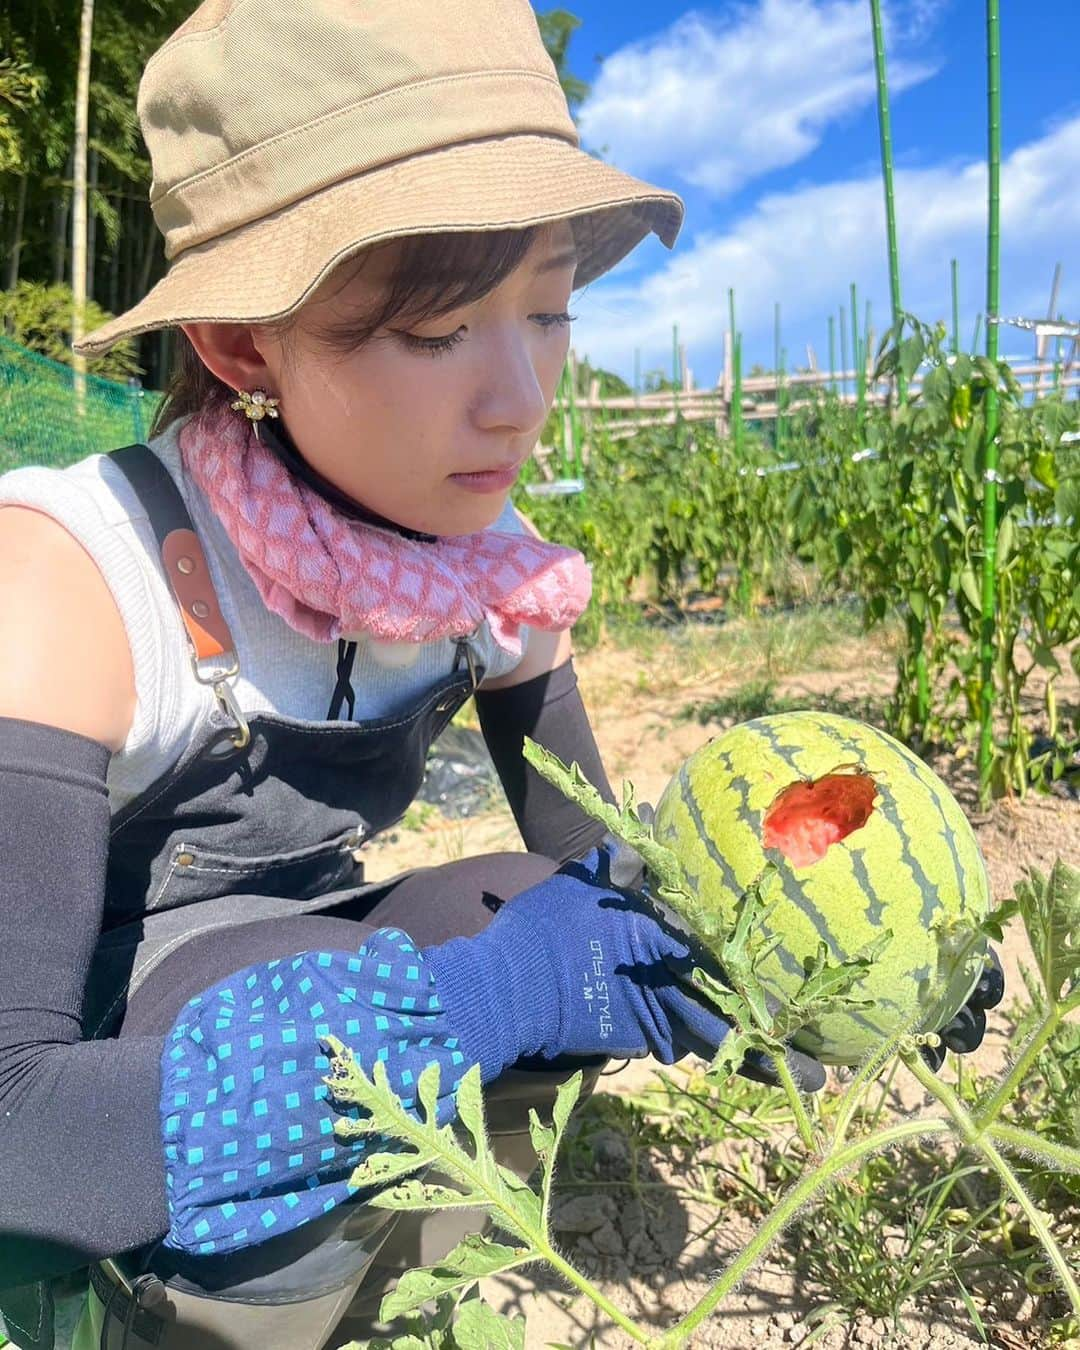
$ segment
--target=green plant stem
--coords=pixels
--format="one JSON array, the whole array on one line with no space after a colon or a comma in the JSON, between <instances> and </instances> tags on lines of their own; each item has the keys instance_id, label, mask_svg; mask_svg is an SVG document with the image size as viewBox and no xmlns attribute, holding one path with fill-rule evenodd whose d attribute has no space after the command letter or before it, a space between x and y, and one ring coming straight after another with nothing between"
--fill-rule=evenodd
<instances>
[{"instance_id":1,"label":"green plant stem","mask_svg":"<svg viewBox=\"0 0 1080 1350\"><path fill-rule=\"evenodd\" d=\"M795 1082L785 1058L777 1056L774 1060L778 1078L786 1093L793 1113L801 1140L809 1150L813 1150L816 1146L813 1126L801 1093Z\"/></svg>"},{"instance_id":2,"label":"green plant stem","mask_svg":"<svg viewBox=\"0 0 1080 1350\"><path fill-rule=\"evenodd\" d=\"M1019 1127L995 1122L985 1128L992 1138L1006 1148L1025 1154L1037 1155L1064 1173L1080 1174L1080 1149L1075 1148L1052 1141Z\"/></svg>"},{"instance_id":3,"label":"green plant stem","mask_svg":"<svg viewBox=\"0 0 1080 1350\"><path fill-rule=\"evenodd\" d=\"M646 1345L652 1344L650 1335L636 1323L613 1304L600 1289L595 1286L552 1248L541 1233L534 1244L545 1259L592 1300L610 1319L628 1333L634 1340Z\"/></svg>"},{"instance_id":4,"label":"green plant stem","mask_svg":"<svg viewBox=\"0 0 1080 1350\"><path fill-rule=\"evenodd\" d=\"M982 1154L1025 1215L1032 1231L1039 1240L1057 1272L1074 1311L1080 1315L1080 1290L1043 1214L1027 1194L1009 1165L986 1135L991 1132L978 1124L967 1111L953 1090L936 1076L923 1061L917 1049L902 1049L901 1053L908 1067L921 1084L943 1105L955 1122L963 1139L968 1146Z\"/></svg>"},{"instance_id":5,"label":"green plant stem","mask_svg":"<svg viewBox=\"0 0 1080 1350\"><path fill-rule=\"evenodd\" d=\"M1005 1105L1012 1097L1043 1049L1053 1036L1061 1022L1061 1012L1058 1005L1052 1005L1047 1017L1031 1036L1020 1055L997 1086L989 1099L975 1110L974 1117L978 1127L982 1128L996 1121Z\"/></svg>"},{"instance_id":6,"label":"green plant stem","mask_svg":"<svg viewBox=\"0 0 1080 1350\"><path fill-rule=\"evenodd\" d=\"M994 664L996 625L997 502L999 413L996 382L988 387L985 399L983 521L983 555L979 641L980 669L980 731L978 757L980 809L985 811L990 803L993 756ZM1000 311L1000 230L1001 76L999 0L986 0L988 87L988 167L989 173L987 270L987 324L986 357L996 365L998 356L998 319Z\"/></svg>"},{"instance_id":7,"label":"green plant stem","mask_svg":"<svg viewBox=\"0 0 1080 1350\"><path fill-rule=\"evenodd\" d=\"M907 1139L951 1130L950 1122L942 1119L928 1118L904 1122L857 1141L830 1155L812 1172L803 1178L784 1195L747 1244L726 1269L721 1277L693 1308L673 1327L651 1344L652 1350L677 1350L688 1343L690 1336L736 1286L776 1240L802 1207L836 1175L865 1157L883 1151Z\"/></svg>"}]
</instances>

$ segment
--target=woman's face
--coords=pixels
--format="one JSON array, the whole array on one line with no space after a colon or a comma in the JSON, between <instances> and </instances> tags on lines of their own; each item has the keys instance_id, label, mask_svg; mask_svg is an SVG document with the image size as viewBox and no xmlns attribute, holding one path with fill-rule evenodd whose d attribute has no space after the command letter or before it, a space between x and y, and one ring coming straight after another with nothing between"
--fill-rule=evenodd
<instances>
[{"instance_id":1,"label":"woman's face","mask_svg":"<svg viewBox=\"0 0 1080 1350\"><path fill-rule=\"evenodd\" d=\"M267 366L285 426L308 464L341 490L380 515L414 530L449 536L475 532L492 524L502 511L516 477L542 432L567 355L570 331L565 318L574 276L573 234L562 221L539 235L519 267L481 300L433 320L378 330L362 349L345 357L327 351L312 334L372 311L393 269L396 245L374 253L344 287L332 279L304 307L284 349L280 340L253 331L251 338ZM460 477L502 471L501 480Z\"/></svg>"}]
</instances>

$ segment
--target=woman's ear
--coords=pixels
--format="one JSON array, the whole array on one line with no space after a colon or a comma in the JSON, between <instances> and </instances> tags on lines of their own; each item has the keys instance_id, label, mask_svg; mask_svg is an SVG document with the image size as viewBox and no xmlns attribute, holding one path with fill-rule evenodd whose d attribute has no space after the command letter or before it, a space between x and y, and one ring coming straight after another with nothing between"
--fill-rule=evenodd
<instances>
[{"instance_id":1,"label":"woman's ear","mask_svg":"<svg viewBox=\"0 0 1080 1350\"><path fill-rule=\"evenodd\" d=\"M212 374L235 391L261 388L276 396L279 382L277 376L256 344L251 325L198 322L180 325L203 363Z\"/></svg>"}]
</instances>

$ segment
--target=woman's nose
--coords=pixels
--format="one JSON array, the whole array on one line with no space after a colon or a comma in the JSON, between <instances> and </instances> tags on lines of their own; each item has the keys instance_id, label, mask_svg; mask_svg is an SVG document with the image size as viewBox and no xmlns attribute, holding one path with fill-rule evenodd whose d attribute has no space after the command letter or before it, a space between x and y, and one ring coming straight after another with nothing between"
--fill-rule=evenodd
<instances>
[{"instance_id":1,"label":"woman's nose","mask_svg":"<svg viewBox=\"0 0 1080 1350\"><path fill-rule=\"evenodd\" d=\"M482 357L482 374L480 390L475 401L475 420L485 429L509 428L519 435L540 429L547 417L549 403L543 381L544 372L534 348L524 339L508 339L493 344Z\"/></svg>"}]
</instances>

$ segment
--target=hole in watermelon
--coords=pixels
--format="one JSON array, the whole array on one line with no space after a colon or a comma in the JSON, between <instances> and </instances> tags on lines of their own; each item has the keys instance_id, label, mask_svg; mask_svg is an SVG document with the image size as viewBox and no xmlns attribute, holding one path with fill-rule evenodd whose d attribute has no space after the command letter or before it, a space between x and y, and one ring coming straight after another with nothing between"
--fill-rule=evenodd
<instances>
[{"instance_id":1,"label":"hole in watermelon","mask_svg":"<svg viewBox=\"0 0 1080 1350\"><path fill-rule=\"evenodd\" d=\"M873 811L877 789L873 777L863 772L834 772L812 781L799 781L782 790L767 811L764 818L764 848L776 848L795 866L807 866L821 860L831 846L865 825Z\"/></svg>"}]
</instances>

